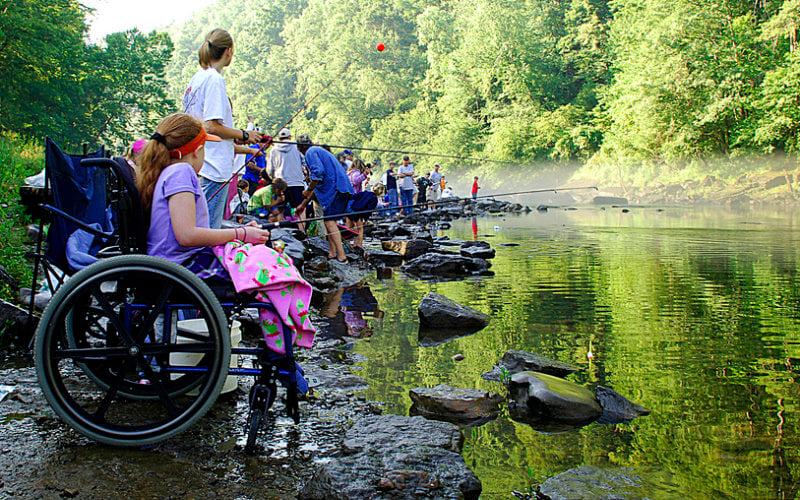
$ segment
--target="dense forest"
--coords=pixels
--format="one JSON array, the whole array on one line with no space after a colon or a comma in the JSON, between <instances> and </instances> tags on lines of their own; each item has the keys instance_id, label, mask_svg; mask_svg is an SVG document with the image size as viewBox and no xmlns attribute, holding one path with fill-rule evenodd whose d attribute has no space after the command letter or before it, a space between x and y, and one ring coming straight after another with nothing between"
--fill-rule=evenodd
<instances>
[{"instance_id":1,"label":"dense forest","mask_svg":"<svg viewBox=\"0 0 800 500\"><path fill-rule=\"evenodd\" d=\"M526 0L393 0L385 3L368 0L222 0L165 33L115 32L98 45L86 43L86 8L74 0L4 1L0 8L0 130L38 139L48 134L67 144L102 142L117 148L148 132L165 113L179 109L179 98L197 66L196 50L210 28L229 29L235 40L234 62L224 73L238 123L243 125L249 112L268 132L281 125L305 103L333 81L292 124L295 129L325 142L486 157L526 164L542 161L609 163L635 161L678 163L718 156L733 158L755 153L796 153L800 147L800 52L797 47L800 0ZM382 53L374 48L379 41L388 47Z\"/></svg>"},{"instance_id":2,"label":"dense forest","mask_svg":"<svg viewBox=\"0 0 800 500\"><path fill-rule=\"evenodd\" d=\"M177 99L197 66L195 52L209 28L219 26L230 30L236 43L236 56L225 77L240 124L250 112L268 130L280 125L331 80L336 80L295 122L296 128L332 143L402 148L487 157L518 162L587 160L676 162L722 155L732 157L750 153L797 152L800 147L800 51L796 50L800 1L674 0L553 0L549 1L395 0L388 3L368 0L313 0L273 1L232 0L211 8L170 32L176 49L167 73L171 96ZM386 43L386 52L375 51L376 42Z\"/></svg>"}]
</instances>

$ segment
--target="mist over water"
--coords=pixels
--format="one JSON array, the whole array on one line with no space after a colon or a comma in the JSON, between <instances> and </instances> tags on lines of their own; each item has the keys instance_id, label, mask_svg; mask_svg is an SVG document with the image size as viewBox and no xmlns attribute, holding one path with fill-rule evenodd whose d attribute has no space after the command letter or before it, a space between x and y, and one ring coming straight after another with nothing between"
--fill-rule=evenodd
<instances>
[{"instance_id":1,"label":"mist over water","mask_svg":"<svg viewBox=\"0 0 800 500\"><path fill-rule=\"evenodd\" d=\"M797 372L800 365L800 220L785 211L734 212L713 208L631 208L629 213L607 207L582 207L476 219L477 234L498 249L492 268L496 276L445 282L414 281L398 273L392 279L368 283L384 315L369 320L373 333L368 342L357 342L354 350L367 357L358 373L370 382L367 398L386 402L389 412L406 415L410 406L409 389L444 384L503 392L501 385L480 378L508 349L524 349L579 366L571 380L589 386L603 385L652 410L651 415L617 426L595 424L562 434L542 434L506 415L464 435L474 444L464 448L464 457L483 482L485 498L508 498L511 490L523 490L548 477L580 465L630 467L655 486L651 498L792 498L798 493L800 444ZM490 326L480 332L433 347L419 347L417 308L422 297L431 290L492 315ZM457 221L447 234L453 238L472 239L471 221ZM454 354L464 354L464 361L452 361Z\"/></svg>"}]
</instances>

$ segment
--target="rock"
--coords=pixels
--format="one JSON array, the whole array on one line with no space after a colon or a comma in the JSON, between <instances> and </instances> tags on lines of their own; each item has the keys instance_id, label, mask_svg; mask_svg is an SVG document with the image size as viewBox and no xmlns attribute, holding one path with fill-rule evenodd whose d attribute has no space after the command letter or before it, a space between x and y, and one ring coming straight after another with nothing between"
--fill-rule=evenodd
<instances>
[{"instance_id":1,"label":"rock","mask_svg":"<svg viewBox=\"0 0 800 500\"><path fill-rule=\"evenodd\" d=\"M330 248L329 244L326 239L314 236L307 238L305 242L308 249L310 251L315 255L323 256L327 257L329 253Z\"/></svg>"},{"instance_id":2,"label":"rock","mask_svg":"<svg viewBox=\"0 0 800 500\"><path fill-rule=\"evenodd\" d=\"M567 380L538 372L526 371L513 375L509 384L509 413L513 419L530 425L535 429L545 432L560 432L587 424L597 419L602 413L602 409L590 390Z\"/></svg>"},{"instance_id":3,"label":"rock","mask_svg":"<svg viewBox=\"0 0 800 500\"><path fill-rule=\"evenodd\" d=\"M400 268L405 272L412 275L422 276L453 277L481 273L487 270L491 266L486 260L480 259L475 259L454 254L450 255L435 253L428 253L410 261Z\"/></svg>"},{"instance_id":4,"label":"rock","mask_svg":"<svg viewBox=\"0 0 800 500\"><path fill-rule=\"evenodd\" d=\"M478 421L486 421L496 418L500 411L500 403L505 400L499 394L477 389L455 388L445 385L439 385L433 388L416 388L408 391L413 402L410 415L420 415L429 419L440 420L457 423L468 423Z\"/></svg>"},{"instance_id":5,"label":"rock","mask_svg":"<svg viewBox=\"0 0 800 500\"><path fill-rule=\"evenodd\" d=\"M34 303L35 307L41 310L44 310L52 297L52 293L48 290L43 290L35 294ZM24 287L19 289L19 299L21 304L29 304L31 296L31 288Z\"/></svg>"},{"instance_id":6,"label":"rock","mask_svg":"<svg viewBox=\"0 0 800 500\"><path fill-rule=\"evenodd\" d=\"M487 242L479 240L475 241L464 241L461 245L462 249L463 248L477 247L487 249L491 248L491 245Z\"/></svg>"},{"instance_id":7,"label":"rock","mask_svg":"<svg viewBox=\"0 0 800 500\"><path fill-rule=\"evenodd\" d=\"M305 248L304 244L295 237L293 230L282 228L271 229L270 236L271 241L281 240L285 246L283 252L285 254L292 258L294 266L299 269L302 268L304 259Z\"/></svg>"},{"instance_id":8,"label":"rock","mask_svg":"<svg viewBox=\"0 0 800 500\"><path fill-rule=\"evenodd\" d=\"M614 424L628 422L640 416L645 416L650 414L650 410L638 404L633 403L611 389L603 386L596 386L594 394L601 407L603 412L597 422L604 424Z\"/></svg>"},{"instance_id":9,"label":"rock","mask_svg":"<svg viewBox=\"0 0 800 500\"><path fill-rule=\"evenodd\" d=\"M307 262L306 263L304 268L306 272L310 272L323 273L328 271L328 261L327 257L321 256L317 256Z\"/></svg>"},{"instance_id":10,"label":"rock","mask_svg":"<svg viewBox=\"0 0 800 500\"><path fill-rule=\"evenodd\" d=\"M398 223L391 223L386 229L386 234L392 237L405 236L411 236L411 231L403 225Z\"/></svg>"},{"instance_id":11,"label":"rock","mask_svg":"<svg viewBox=\"0 0 800 500\"><path fill-rule=\"evenodd\" d=\"M28 312L20 307L0 299L0 331L4 331L5 334L11 334L18 338L20 334L26 331L26 327L28 323ZM34 325L38 322L37 318L33 316ZM4 339L6 342L8 339Z\"/></svg>"},{"instance_id":12,"label":"rock","mask_svg":"<svg viewBox=\"0 0 800 500\"><path fill-rule=\"evenodd\" d=\"M430 292L423 298L418 308L418 313L420 320L420 325L430 329L451 329L474 330L484 328L490 322L490 316L486 314L466 306L461 305L445 296Z\"/></svg>"},{"instance_id":13,"label":"rock","mask_svg":"<svg viewBox=\"0 0 800 500\"><path fill-rule=\"evenodd\" d=\"M564 472L548 479L537 488L537 498L544 500L568 500L577 499L588 500L617 499L622 500L648 498L660 498L663 492L666 499L674 496L674 492L666 487L644 479L632 469L624 468L603 468L585 465Z\"/></svg>"},{"instance_id":14,"label":"rock","mask_svg":"<svg viewBox=\"0 0 800 500\"><path fill-rule=\"evenodd\" d=\"M9 287L13 292L17 292L19 289L19 284L15 278L0 264L0 285L5 285Z\"/></svg>"},{"instance_id":15,"label":"rock","mask_svg":"<svg viewBox=\"0 0 800 500\"><path fill-rule=\"evenodd\" d=\"M473 247L462 247L459 252L462 256L473 258L490 259L495 257L496 252L493 248L488 248L472 246Z\"/></svg>"},{"instance_id":16,"label":"rock","mask_svg":"<svg viewBox=\"0 0 800 500\"><path fill-rule=\"evenodd\" d=\"M395 240L382 242L382 249L395 252L407 259L412 259L424 254L433 246L431 242L424 240L419 239L415 240Z\"/></svg>"},{"instance_id":17,"label":"rock","mask_svg":"<svg viewBox=\"0 0 800 500\"><path fill-rule=\"evenodd\" d=\"M433 242L436 244L443 246L461 246L468 242L463 240L455 239L451 239L445 236L434 237Z\"/></svg>"},{"instance_id":18,"label":"rock","mask_svg":"<svg viewBox=\"0 0 800 500\"><path fill-rule=\"evenodd\" d=\"M454 354L451 359L454 361L461 361L465 359L464 355L460 354Z\"/></svg>"},{"instance_id":19,"label":"rock","mask_svg":"<svg viewBox=\"0 0 800 500\"><path fill-rule=\"evenodd\" d=\"M31 224L26 227L26 234L30 242L34 243L38 240L40 233L40 226L37 224Z\"/></svg>"},{"instance_id":20,"label":"rock","mask_svg":"<svg viewBox=\"0 0 800 500\"><path fill-rule=\"evenodd\" d=\"M378 261L390 266L398 266L402 264L403 256L393 251L385 251L369 248L365 249L368 261Z\"/></svg>"},{"instance_id":21,"label":"rock","mask_svg":"<svg viewBox=\"0 0 800 500\"><path fill-rule=\"evenodd\" d=\"M627 198L620 197L606 196L597 196L592 199L593 204L598 205L627 205L628 203Z\"/></svg>"},{"instance_id":22,"label":"rock","mask_svg":"<svg viewBox=\"0 0 800 500\"><path fill-rule=\"evenodd\" d=\"M346 434L341 455L317 464L314 475L299 493L299 499L326 499L377 498L412 499L423 497L478 499L482 488L479 480L466 465L460 453L463 438L456 425L444 422L427 420L420 416L406 417L391 415L370 415L355 421Z\"/></svg>"},{"instance_id":23,"label":"rock","mask_svg":"<svg viewBox=\"0 0 800 500\"><path fill-rule=\"evenodd\" d=\"M543 373L559 377L563 377L575 372L578 368L573 365L550 359L542 355L525 351L517 350L508 350L503 356L501 360L496 363L493 369L483 374L482 378L490 381L503 382L503 369L509 376L524 371L531 371Z\"/></svg>"},{"instance_id":24,"label":"rock","mask_svg":"<svg viewBox=\"0 0 800 500\"><path fill-rule=\"evenodd\" d=\"M340 262L335 259L328 260L329 276L335 280L340 287L348 287L353 286L363 281L371 272L368 270L362 269L352 265Z\"/></svg>"}]
</instances>

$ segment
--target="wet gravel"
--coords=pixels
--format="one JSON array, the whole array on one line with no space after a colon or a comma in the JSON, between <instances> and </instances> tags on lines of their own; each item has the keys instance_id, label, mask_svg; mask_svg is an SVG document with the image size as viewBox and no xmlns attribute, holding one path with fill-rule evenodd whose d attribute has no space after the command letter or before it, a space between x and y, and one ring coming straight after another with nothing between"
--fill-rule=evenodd
<instances>
[{"instance_id":1,"label":"wet gravel","mask_svg":"<svg viewBox=\"0 0 800 500\"><path fill-rule=\"evenodd\" d=\"M56 417L39 389L32 361L13 356L0 365L0 385L13 386L13 390L0 404L0 497L41 498L105 498L114 497L149 498L293 498L314 473L314 464L340 451L342 439L353 418L382 411L379 403L365 401L358 393L362 379L350 373L351 358L347 350L352 340L335 339L316 343L314 350L303 352L300 360L312 388L306 401L300 402L301 422L297 425L285 415L281 391L259 436L255 454L245 454L247 407L247 392L252 382L252 378L240 378L238 390L220 396L208 413L189 430L170 440L140 449L111 447L93 442L74 431Z\"/></svg>"}]
</instances>

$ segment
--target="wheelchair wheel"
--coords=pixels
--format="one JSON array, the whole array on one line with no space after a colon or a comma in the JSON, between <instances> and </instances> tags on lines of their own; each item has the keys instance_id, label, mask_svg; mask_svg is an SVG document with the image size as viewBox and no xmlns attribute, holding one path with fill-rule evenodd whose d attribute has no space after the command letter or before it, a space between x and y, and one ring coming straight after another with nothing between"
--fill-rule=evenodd
<instances>
[{"instance_id":1,"label":"wheelchair wheel","mask_svg":"<svg viewBox=\"0 0 800 500\"><path fill-rule=\"evenodd\" d=\"M210 289L189 270L163 259L140 255L126 255L99 261L76 274L59 289L44 312L37 331L34 352L37 375L44 394L56 413L72 427L92 439L112 445L137 446L155 443L180 433L201 417L215 401L226 379L230 354L230 341L225 314ZM181 335L179 326L181 317L204 326L187 337Z\"/></svg>"}]
</instances>

